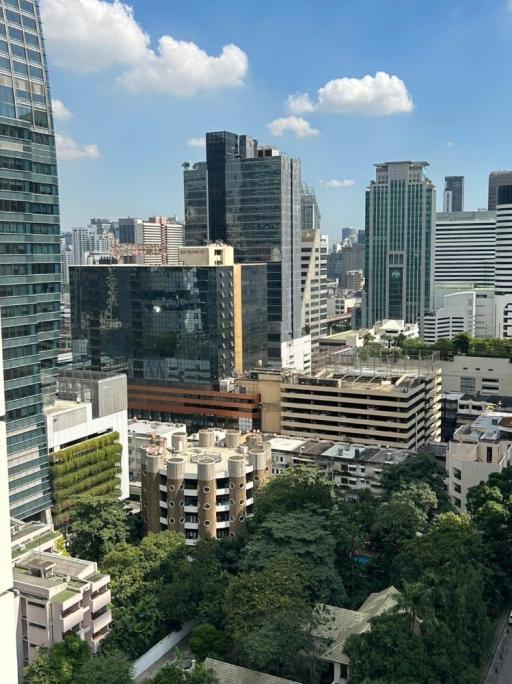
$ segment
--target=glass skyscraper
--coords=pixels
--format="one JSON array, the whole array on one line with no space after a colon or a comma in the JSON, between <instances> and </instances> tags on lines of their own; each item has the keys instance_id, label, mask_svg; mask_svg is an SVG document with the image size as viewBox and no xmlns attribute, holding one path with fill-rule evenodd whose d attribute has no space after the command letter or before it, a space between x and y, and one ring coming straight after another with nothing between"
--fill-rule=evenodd
<instances>
[{"instance_id":1,"label":"glass skyscraper","mask_svg":"<svg viewBox=\"0 0 512 684\"><path fill-rule=\"evenodd\" d=\"M201 220L204 220L206 207L208 228L207 237L210 241L221 241L234 246L235 263L267 263L268 283L268 349L269 361L279 364L281 359L281 343L300 337L302 333L301 304L301 168L300 161L287 156L270 147L261 146L250 136L221 131L206 133L206 166L196 169L196 193L192 195L192 171L185 170L185 243L194 244L198 234L197 225L202 221L190 221L190 217L199 216L196 208L201 207Z\"/></svg>"},{"instance_id":2,"label":"glass skyscraper","mask_svg":"<svg viewBox=\"0 0 512 684\"><path fill-rule=\"evenodd\" d=\"M443 211L446 213L464 212L464 184L465 180L463 176L447 176L445 179L445 185L443 201Z\"/></svg>"},{"instance_id":3,"label":"glass skyscraper","mask_svg":"<svg viewBox=\"0 0 512 684\"><path fill-rule=\"evenodd\" d=\"M399 319L409 322L418 322L422 332L424 315L433 308L435 215L436 193L434 185L425 175L426 162L406 162L388 162L376 165L376 179L371 182L366 194L366 222L365 277L366 285L365 308L365 323L369 326L384 319Z\"/></svg>"},{"instance_id":4,"label":"glass skyscraper","mask_svg":"<svg viewBox=\"0 0 512 684\"><path fill-rule=\"evenodd\" d=\"M47 67L38 4L29 0L0 0L0 300L2 325L11 516L25 519L39 514L51 505L47 447L43 404L52 402L55 389L54 377L58 351L60 290L61 286L58 190L55 145Z\"/></svg>"}]
</instances>

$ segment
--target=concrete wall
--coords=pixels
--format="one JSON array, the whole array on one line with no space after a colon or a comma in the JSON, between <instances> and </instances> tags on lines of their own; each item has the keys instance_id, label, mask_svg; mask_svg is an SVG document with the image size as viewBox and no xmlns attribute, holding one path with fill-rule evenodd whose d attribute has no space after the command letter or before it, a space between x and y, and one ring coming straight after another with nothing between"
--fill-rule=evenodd
<instances>
[{"instance_id":1,"label":"concrete wall","mask_svg":"<svg viewBox=\"0 0 512 684\"><path fill-rule=\"evenodd\" d=\"M442 379L442 392L458 392L474 394L478 393L494 396L498 395L512 397L512 365L507 358L498 358L463 356L455 356L453 361L441 361ZM474 378L474 390L467 383L468 378ZM461 386L461 378L466 378Z\"/></svg>"},{"instance_id":2,"label":"concrete wall","mask_svg":"<svg viewBox=\"0 0 512 684\"><path fill-rule=\"evenodd\" d=\"M190 633L194 627L198 624L198 620L193 620L184 624L181 630L177 632L172 632L150 649L133 663L132 672L132 677L135 679L143 673L157 661L165 655Z\"/></svg>"}]
</instances>

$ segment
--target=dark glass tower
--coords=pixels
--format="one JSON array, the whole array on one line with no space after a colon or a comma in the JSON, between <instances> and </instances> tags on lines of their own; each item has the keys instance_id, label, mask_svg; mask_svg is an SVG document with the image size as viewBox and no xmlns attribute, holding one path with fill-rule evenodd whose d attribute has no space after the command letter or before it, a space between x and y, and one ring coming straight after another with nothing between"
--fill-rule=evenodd
<instances>
[{"instance_id":1,"label":"dark glass tower","mask_svg":"<svg viewBox=\"0 0 512 684\"><path fill-rule=\"evenodd\" d=\"M11 516L25 519L38 514L51 506L47 446L43 404L52 402L54 394L54 376L58 351L60 290L61 286L60 263L58 190L54 135L47 68L38 5L30 0L0 0L0 300L2 325Z\"/></svg>"},{"instance_id":2,"label":"dark glass tower","mask_svg":"<svg viewBox=\"0 0 512 684\"><path fill-rule=\"evenodd\" d=\"M445 179L445 183L443 207L443 212L460 212L464 211L464 176L447 176Z\"/></svg>"},{"instance_id":3,"label":"dark glass tower","mask_svg":"<svg viewBox=\"0 0 512 684\"><path fill-rule=\"evenodd\" d=\"M279 364L281 359L281 343L302 336L300 251L301 241L301 166L299 160L292 159L269 147L258 146L257 141L249 136L222 131L206 133L206 167L200 170L208 179L203 184L202 202L208 207L208 239L213 242L219 240L234 246L235 263L268 263L268 355L271 362ZM192 215L194 209L185 191L185 215ZM191 171L185 170L185 190ZM187 220L186 234L192 234Z\"/></svg>"},{"instance_id":4,"label":"dark glass tower","mask_svg":"<svg viewBox=\"0 0 512 684\"><path fill-rule=\"evenodd\" d=\"M196 162L191 168L184 166L184 192L185 214L185 224L184 243L189 246L197 246L205 244L208 239L208 191L207 187L208 179L207 167L205 162Z\"/></svg>"}]
</instances>

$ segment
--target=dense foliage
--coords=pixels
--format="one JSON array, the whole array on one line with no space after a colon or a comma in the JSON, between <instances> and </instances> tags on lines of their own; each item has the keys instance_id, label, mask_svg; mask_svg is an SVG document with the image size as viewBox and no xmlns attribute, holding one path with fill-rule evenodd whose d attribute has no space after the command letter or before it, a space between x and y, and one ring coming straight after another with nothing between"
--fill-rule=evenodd
<instances>
[{"instance_id":1,"label":"dense foliage","mask_svg":"<svg viewBox=\"0 0 512 684\"><path fill-rule=\"evenodd\" d=\"M502 358L512 358L512 340L497 338L472 338L466 333L460 333L451 340L443 339L433 344L428 344L418 339L408 339L402 342L401 346L405 351L413 353L417 351L439 351L442 357L448 357L455 354L463 354L471 356Z\"/></svg>"},{"instance_id":2,"label":"dense foliage","mask_svg":"<svg viewBox=\"0 0 512 684\"><path fill-rule=\"evenodd\" d=\"M97 562L113 549L115 545L126 540L127 532L126 513L121 503L111 496L85 496L78 499L73 508L70 515L70 533L68 539L69 552L76 557Z\"/></svg>"},{"instance_id":3,"label":"dense foliage","mask_svg":"<svg viewBox=\"0 0 512 684\"><path fill-rule=\"evenodd\" d=\"M512 468L469 492L470 515L453 513L444 489L443 473L432 455L422 454L409 458L384 477L382 499L363 492L357 503L350 503L316 468L293 468L272 479L256 496L254 518L243 535L219 541L201 541L196 547L186 547L183 537L166 531L129 544L118 509L110 505L103 518L103 529L86 516L93 512L90 501L80 520L86 534L81 542L86 553L98 557L101 569L111 574L114 624L101 655L89 669L88 682L131 682L125 664L140 655L165 634L191 619L198 620L188 646L199 662L210 656L293 680L315 684L331 681L327 665L319 658L319 644L312 635L323 616L315 607L319 602L357 609L371 593L393 584L402 593L398 608L373 619L370 631L349 637L344 648L351 661L351 683L365 684L477 684L488 655L493 623L512 575L510 555L502 552L512 543ZM28 684L64 684L85 681L79 652L70 671L67 666L69 645L40 656L29 672ZM160 671L152 684L213 684L215 677L200 667L190 673L173 664ZM48 680L50 658L56 663Z\"/></svg>"}]
</instances>

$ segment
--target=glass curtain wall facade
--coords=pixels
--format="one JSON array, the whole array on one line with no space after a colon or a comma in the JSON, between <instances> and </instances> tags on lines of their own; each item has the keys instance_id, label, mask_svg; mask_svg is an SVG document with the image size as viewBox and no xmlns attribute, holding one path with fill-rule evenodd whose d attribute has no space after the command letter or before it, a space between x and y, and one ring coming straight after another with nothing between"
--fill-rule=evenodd
<instances>
[{"instance_id":1,"label":"glass curtain wall facade","mask_svg":"<svg viewBox=\"0 0 512 684\"><path fill-rule=\"evenodd\" d=\"M55 145L47 67L38 4L29 0L0 0L0 301L2 325L11 516L23 519L38 515L52 505L43 404L53 402L58 348L61 277L58 190Z\"/></svg>"},{"instance_id":2,"label":"glass curtain wall facade","mask_svg":"<svg viewBox=\"0 0 512 684\"><path fill-rule=\"evenodd\" d=\"M424 172L427 162L389 162L377 165L376 181L372 181L366 195L366 240L365 263L366 277L365 324L371 325L384 319L402 319L408 322L418 322L422 331L424 314L433 308L435 210L435 188Z\"/></svg>"},{"instance_id":3,"label":"glass curtain wall facade","mask_svg":"<svg viewBox=\"0 0 512 684\"><path fill-rule=\"evenodd\" d=\"M199 246L205 244L208 240L208 177L207 166L205 162L199 162L194 164L191 168L184 168L184 193L185 215L185 226L184 243L188 246Z\"/></svg>"},{"instance_id":4,"label":"glass curtain wall facade","mask_svg":"<svg viewBox=\"0 0 512 684\"><path fill-rule=\"evenodd\" d=\"M129 377L164 383L213 386L222 378L231 377L236 368L256 366L265 347L266 337L266 270L264 266L238 267L203 267L86 266L70 268L70 284L72 311L73 362L79 367L92 370L126 372ZM250 287L251 297L242 307L242 296Z\"/></svg>"},{"instance_id":5,"label":"glass curtain wall facade","mask_svg":"<svg viewBox=\"0 0 512 684\"><path fill-rule=\"evenodd\" d=\"M258 146L257 141L248 136L224 132L207 133L208 212L209 240L220 240L234 246L235 263L267 263L268 285L268 360L279 365L281 358L281 343L302 336L300 251L301 247L301 170L300 161L288 157L271 148Z\"/></svg>"}]
</instances>

